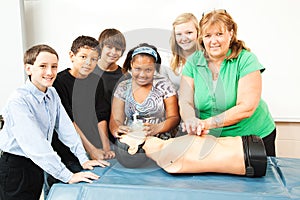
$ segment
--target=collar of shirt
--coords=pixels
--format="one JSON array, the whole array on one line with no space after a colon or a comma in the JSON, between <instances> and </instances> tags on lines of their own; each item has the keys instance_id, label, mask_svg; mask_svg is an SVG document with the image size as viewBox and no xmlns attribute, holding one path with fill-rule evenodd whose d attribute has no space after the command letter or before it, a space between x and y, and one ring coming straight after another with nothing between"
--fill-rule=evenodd
<instances>
[{"instance_id":1,"label":"collar of shirt","mask_svg":"<svg viewBox=\"0 0 300 200\"><path fill-rule=\"evenodd\" d=\"M31 91L32 95L37 99L39 103L42 103L44 99L45 100L49 100L51 99L49 93L49 89L47 89L47 91L45 93L41 91L28 79L26 82L25 87L29 90L27 91Z\"/></svg>"},{"instance_id":2,"label":"collar of shirt","mask_svg":"<svg viewBox=\"0 0 300 200\"><path fill-rule=\"evenodd\" d=\"M207 60L204 55L204 52L200 50L196 53L198 54L198 58L196 59L198 59L196 63L196 65L200 67L204 67L208 65ZM231 54L232 50L230 49L229 49L226 55L227 57ZM230 61L233 59L224 59Z\"/></svg>"}]
</instances>

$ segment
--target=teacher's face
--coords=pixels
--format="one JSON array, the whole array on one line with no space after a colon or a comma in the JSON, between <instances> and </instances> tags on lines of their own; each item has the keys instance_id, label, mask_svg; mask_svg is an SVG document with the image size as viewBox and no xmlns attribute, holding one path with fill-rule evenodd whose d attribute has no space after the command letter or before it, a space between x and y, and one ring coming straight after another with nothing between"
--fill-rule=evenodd
<instances>
[{"instance_id":1,"label":"teacher's face","mask_svg":"<svg viewBox=\"0 0 300 200\"><path fill-rule=\"evenodd\" d=\"M229 49L230 43L233 33L232 31L228 31L226 28L215 25L206 28L202 35L203 39L204 46L208 54L211 59L224 59Z\"/></svg>"},{"instance_id":2,"label":"teacher's face","mask_svg":"<svg viewBox=\"0 0 300 200\"><path fill-rule=\"evenodd\" d=\"M132 78L135 82L137 85L144 86L151 84L152 84L153 79L155 71L155 62L153 57L152 56L144 55L135 55L131 65L132 71Z\"/></svg>"}]
</instances>

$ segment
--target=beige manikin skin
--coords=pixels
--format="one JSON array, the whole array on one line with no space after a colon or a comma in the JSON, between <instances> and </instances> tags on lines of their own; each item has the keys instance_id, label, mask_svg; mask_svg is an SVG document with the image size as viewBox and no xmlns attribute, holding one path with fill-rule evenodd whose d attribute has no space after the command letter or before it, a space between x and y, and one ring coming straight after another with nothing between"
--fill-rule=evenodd
<instances>
[{"instance_id":1,"label":"beige manikin skin","mask_svg":"<svg viewBox=\"0 0 300 200\"><path fill-rule=\"evenodd\" d=\"M163 140L156 137L145 137L142 132L121 136L120 141L129 145L128 154L134 155L138 150L138 146L144 142L145 142L143 148L145 151L147 156L153 160L166 171L170 173L203 173L207 172L226 173L240 175L245 175L245 167L243 146L241 137L227 137L219 138L209 135L198 136L194 135L186 135L166 140Z\"/></svg>"}]
</instances>

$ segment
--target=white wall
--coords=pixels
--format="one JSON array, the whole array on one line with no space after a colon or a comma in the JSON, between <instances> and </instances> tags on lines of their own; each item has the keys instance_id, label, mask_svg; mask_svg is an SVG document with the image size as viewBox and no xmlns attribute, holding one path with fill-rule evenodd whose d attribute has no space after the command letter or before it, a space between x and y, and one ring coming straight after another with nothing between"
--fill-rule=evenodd
<instances>
[{"instance_id":1,"label":"white wall","mask_svg":"<svg viewBox=\"0 0 300 200\"><path fill-rule=\"evenodd\" d=\"M12 91L24 82L23 63L23 57L25 38L24 32L25 33L22 21L24 19L23 14L23 1L21 0L5 1L7 0L0 0L0 15L1 33L0 42L1 46L0 51L0 57L1 61L0 68L1 72L0 77L0 113L8 98Z\"/></svg>"},{"instance_id":2,"label":"white wall","mask_svg":"<svg viewBox=\"0 0 300 200\"><path fill-rule=\"evenodd\" d=\"M300 123L281 122L277 122L276 125L277 129L276 146L276 156L281 157L296 158L300 158L300 133L299 135L300 129Z\"/></svg>"},{"instance_id":3,"label":"white wall","mask_svg":"<svg viewBox=\"0 0 300 200\"><path fill-rule=\"evenodd\" d=\"M27 37L28 45L32 45L38 43L45 42L55 47L61 56L60 63L61 69L66 68L70 63L68 57L68 52L74 39L80 35L90 35L97 39L101 31L107 28L117 28L126 35L128 49L136 45L141 41L151 43L149 40L156 41L158 48L169 48L169 38L173 20L182 12L193 12L197 17L201 17L202 9L198 10L197 6L191 6L189 2L197 3L197 0L187 0L185 4L180 0L166 0L162 1L158 0L118 0L110 1L88 0L25 0L26 26L30 32ZM215 7L216 1L211 1L210 7ZM159 32L155 38L153 29L154 30ZM140 37L144 38L144 40L138 39Z\"/></svg>"},{"instance_id":4,"label":"white wall","mask_svg":"<svg viewBox=\"0 0 300 200\"><path fill-rule=\"evenodd\" d=\"M224 8L233 16L239 27L239 38L245 41L266 68L263 74L263 97L267 102L276 121L285 121L300 122L300 93L296 87L300 85L300 80L299 76L300 68L297 61L300 43L299 37L300 33L300 15L298 11L300 7L300 1L292 0L253 0L249 1L233 0L152 0L118 0L110 1L88 0L24 0L25 6L26 48L38 43L47 43L56 49L60 56L60 70L70 66L68 54L72 41L79 35L89 35L98 38L99 33L106 28L116 28L125 34L128 44L127 50L140 42L146 42L154 44L160 49L168 51L169 47L169 34L172 27L172 23L176 16L184 12L193 12L199 20L202 13L213 9ZM0 0L6 3L11 1ZM18 73L23 70L17 69ZM13 33L9 30L8 34Z\"/></svg>"}]
</instances>

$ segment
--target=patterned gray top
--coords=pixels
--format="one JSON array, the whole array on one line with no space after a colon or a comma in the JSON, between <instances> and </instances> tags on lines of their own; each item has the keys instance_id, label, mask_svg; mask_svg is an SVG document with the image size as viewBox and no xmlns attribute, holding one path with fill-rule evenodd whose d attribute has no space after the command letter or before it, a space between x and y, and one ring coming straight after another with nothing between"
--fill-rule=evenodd
<instances>
[{"instance_id":1,"label":"patterned gray top","mask_svg":"<svg viewBox=\"0 0 300 200\"><path fill-rule=\"evenodd\" d=\"M164 99L168 98L172 96L177 95L174 87L172 83L167 78L159 76L155 76L153 81L153 85L150 92L145 100L141 103L136 102L133 96L132 87L132 79L125 80L120 83L115 91L114 96L124 101L125 103L125 114L127 118L125 124L130 126L133 119L133 114L137 112L139 113L138 118L143 120L143 122L147 122L155 124L161 122L165 120L165 112Z\"/></svg>"}]
</instances>

